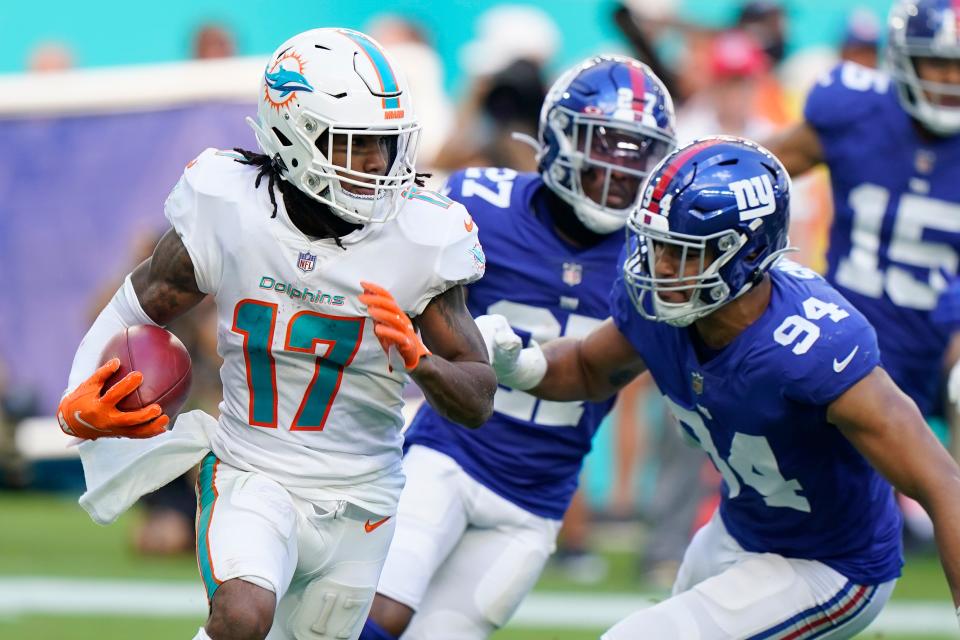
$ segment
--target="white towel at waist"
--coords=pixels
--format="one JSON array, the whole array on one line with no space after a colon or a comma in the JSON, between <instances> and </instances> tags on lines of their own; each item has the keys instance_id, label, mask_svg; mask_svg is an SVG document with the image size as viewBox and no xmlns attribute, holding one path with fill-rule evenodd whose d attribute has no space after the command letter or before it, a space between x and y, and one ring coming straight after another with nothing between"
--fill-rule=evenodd
<instances>
[{"instance_id":1,"label":"white towel at waist","mask_svg":"<svg viewBox=\"0 0 960 640\"><path fill-rule=\"evenodd\" d=\"M96 523L103 524L111 523L144 495L156 490L191 469L210 451L210 440L218 422L206 412L195 410L178 416L172 431L147 439L104 438L80 443L79 451L85 475L86 491L78 501Z\"/></svg>"}]
</instances>

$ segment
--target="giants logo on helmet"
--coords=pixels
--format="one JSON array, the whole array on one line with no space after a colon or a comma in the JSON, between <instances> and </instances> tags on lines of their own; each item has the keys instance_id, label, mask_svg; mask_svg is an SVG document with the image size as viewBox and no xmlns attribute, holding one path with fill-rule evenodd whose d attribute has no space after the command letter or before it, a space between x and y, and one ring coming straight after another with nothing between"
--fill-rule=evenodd
<instances>
[{"instance_id":1,"label":"giants logo on helmet","mask_svg":"<svg viewBox=\"0 0 960 640\"><path fill-rule=\"evenodd\" d=\"M728 188L734 193L740 215L740 220L744 221L768 215L776 211L776 204L773 187L768 174L748 178L728 184Z\"/></svg>"}]
</instances>

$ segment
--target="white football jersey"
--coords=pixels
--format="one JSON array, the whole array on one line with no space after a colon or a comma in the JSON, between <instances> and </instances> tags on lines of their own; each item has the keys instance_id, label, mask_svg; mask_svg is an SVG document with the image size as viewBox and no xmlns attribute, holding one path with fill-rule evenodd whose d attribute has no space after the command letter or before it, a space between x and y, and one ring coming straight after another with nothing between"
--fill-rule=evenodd
<instances>
[{"instance_id":1,"label":"white football jersey","mask_svg":"<svg viewBox=\"0 0 960 640\"><path fill-rule=\"evenodd\" d=\"M265 178L259 189L254 186L257 168L236 162L237 153L208 149L190 163L166 202L164 211L190 254L200 290L215 297L218 310L218 350L223 360L221 375L224 393L213 452L231 465L268 474L292 492L308 500L345 499L378 514L393 515L403 482L401 467L402 389L408 378L404 372L391 369L374 332L374 323L358 300L362 279L385 287L411 317L419 315L433 298L454 285L472 282L482 275L485 261L475 225L461 205L431 191L409 188L402 211L391 222L369 225L342 238L343 249L331 239L312 241L289 221L279 190L274 218Z\"/></svg>"}]
</instances>

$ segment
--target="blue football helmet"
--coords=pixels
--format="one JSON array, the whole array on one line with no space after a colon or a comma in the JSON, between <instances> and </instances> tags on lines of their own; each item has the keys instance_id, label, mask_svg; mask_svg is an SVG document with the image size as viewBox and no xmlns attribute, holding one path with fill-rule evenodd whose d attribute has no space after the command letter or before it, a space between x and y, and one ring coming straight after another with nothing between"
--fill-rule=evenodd
<instances>
[{"instance_id":1,"label":"blue football helmet","mask_svg":"<svg viewBox=\"0 0 960 640\"><path fill-rule=\"evenodd\" d=\"M547 186L572 206L579 220L592 232L606 234L622 228L629 212L637 203L643 178L676 144L674 109L671 98L664 85L647 66L629 57L606 55L592 58L564 73L550 89L541 110L538 135L538 156L539 170Z\"/></svg>"},{"instance_id":2,"label":"blue football helmet","mask_svg":"<svg viewBox=\"0 0 960 640\"><path fill-rule=\"evenodd\" d=\"M943 60L960 60L960 6L952 0L898 0L891 9L888 22L887 62L903 108L932 132L946 136L960 132L960 85L925 81L919 77L916 66L916 58L929 58Z\"/></svg>"},{"instance_id":3,"label":"blue football helmet","mask_svg":"<svg viewBox=\"0 0 960 640\"><path fill-rule=\"evenodd\" d=\"M646 318L684 327L749 291L782 255L788 251L789 203L790 179L782 163L767 150L748 140L727 136L702 138L672 153L657 166L645 182L642 202L628 217L626 257L622 270L626 288L639 313Z\"/></svg>"}]
</instances>

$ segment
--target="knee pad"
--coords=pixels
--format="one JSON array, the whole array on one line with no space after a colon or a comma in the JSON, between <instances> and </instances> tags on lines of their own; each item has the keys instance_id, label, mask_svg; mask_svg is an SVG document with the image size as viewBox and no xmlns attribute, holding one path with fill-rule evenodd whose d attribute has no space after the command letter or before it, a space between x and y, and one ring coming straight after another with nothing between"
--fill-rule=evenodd
<instances>
[{"instance_id":1,"label":"knee pad","mask_svg":"<svg viewBox=\"0 0 960 640\"><path fill-rule=\"evenodd\" d=\"M706 580L694 586L693 590L703 595L710 603L726 613L735 616L742 611L767 600L773 599L790 588L797 579L796 571L788 560L781 556L773 554L763 554L750 557L728 569L720 576Z\"/></svg>"},{"instance_id":2,"label":"knee pad","mask_svg":"<svg viewBox=\"0 0 960 640\"><path fill-rule=\"evenodd\" d=\"M510 545L481 578L476 586L474 593L474 603L481 614L494 626L498 628L504 626L515 612L524 598L535 585L546 561L546 554L538 550L531 550L527 545Z\"/></svg>"},{"instance_id":3,"label":"knee pad","mask_svg":"<svg viewBox=\"0 0 960 640\"><path fill-rule=\"evenodd\" d=\"M357 637L365 621L373 599L374 591L369 588L356 588L320 579L310 583L305 589L301 600L292 614L290 622L291 632L296 640L346 640Z\"/></svg>"}]
</instances>

